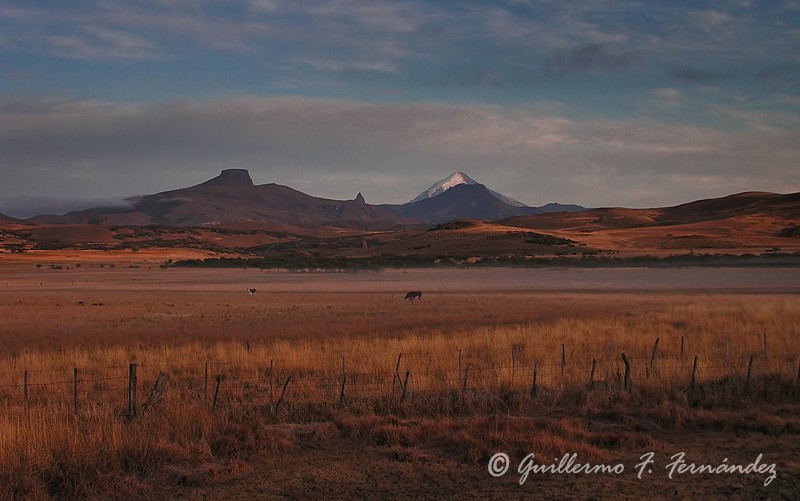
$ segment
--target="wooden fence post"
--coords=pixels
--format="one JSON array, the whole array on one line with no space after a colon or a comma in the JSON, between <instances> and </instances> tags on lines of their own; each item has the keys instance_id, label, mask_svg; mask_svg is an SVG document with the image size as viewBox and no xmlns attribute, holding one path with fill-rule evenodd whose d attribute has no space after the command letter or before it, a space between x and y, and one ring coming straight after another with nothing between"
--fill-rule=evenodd
<instances>
[{"instance_id":1,"label":"wooden fence post","mask_svg":"<svg viewBox=\"0 0 800 501\"><path fill-rule=\"evenodd\" d=\"M565 345L566 344L562 343L562 350L561 365L561 369L562 377L564 374L566 362L565 351Z\"/></svg>"},{"instance_id":2,"label":"wooden fence post","mask_svg":"<svg viewBox=\"0 0 800 501\"><path fill-rule=\"evenodd\" d=\"M698 357L699 356L695 355L693 365L691 380L690 392L690 396L693 397L694 396L696 381L696 375L698 363Z\"/></svg>"},{"instance_id":3,"label":"wooden fence post","mask_svg":"<svg viewBox=\"0 0 800 501\"><path fill-rule=\"evenodd\" d=\"M685 336L681 335L681 346L680 357L681 369L685 368L684 367L685 347Z\"/></svg>"},{"instance_id":4,"label":"wooden fence post","mask_svg":"<svg viewBox=\"0 0 800 501\"><path fill-rule=\"evenodd\" d=\"M403 402L405 399L407 392L408 379L409 379L410 372L411 371L407 370L405 376L405 382L403 383L401 399L400 401Z\"/></svg>"},{"instance_id":5,"label":"wooden fence post","mask_svg":"<svg viewBox=\"0 0 800 501\"><path fill-rule=\"evenodd\" d=\"M274 385L273 380L274 380L273 376L274 372L273 371L273 359L270 359L269 372L269 401L270 405L274 405L273 387Z\"/></svg>"},{"instance_id":6,"label":"wooden fence post","mask_svg":"<svg viewBox=\"0 0 800 501\"><path fill-rule=\"evenodd\" d=\"M624 383L624 388L627 392L631 390L630 373L630 364L629 360L624 352L622 352L621 357L623 361L625 366Z\"/></svg>"},{"instance_id":7,"label":"wooden fence post","mask_svg":"<svg viewBox=\"0 0 800 501\"><path fill-rule=\"evenodd\" d=\"M152 390L142 410L142 415L144 415L147 411L157 400L163 394L166 385L169 379L167 375L163 372L159 372L159 374Z\"/></svg>"},{"instance_id":8,"label":"wooden fence post","mask_svg":"<svg viewBox=\"0 0 800 501\"><path fill-rule=\"evenodd\" d=\"M78 412L78 368L74 368L73 375L73 401L74 413L77 414Z\"/></svg>"},{"instance_id":9,"label":"wooden fence post","mask_svg":"<svg viewBox=\"0 0 800 501\"><path fill-rule=\"evenodd\" d=\"M289 375L286 380L282 388L281 395L280 395L278 400L275 405L275 414L277 415L284 398L286 390L291 379L291 375Z\"/></svg>"},{"instance_id":10,"label":"wooden fence post","mask_svg":"<svg viewBox=\"0 0 800 501\"><path fill-rule=\"evenodd\" d=\"M344 400L345 391L346 377L345 361L345 357L346 356L342 355L342 377L340 391L339 401L341 404Z\"/></svg>"},{"instance_id":11,"label":"wooden fence post","mask_svg":"<svg viewBox=\"0 0 800 501\"><path fill-rule=\"evenodd\" d=\"M538 392L537 379L537 370L538 368L537 364L534 364L533 369L533 376L531 388L530 392L530 396L533 398L537 396Z\"/></svg>"},{"instance_id":12,"label":"wooden fence post","mask_svg":"<svg viewBox=\"0 0 800 501\"><path fill-rule=\"evenodd\" d=\"M207 403L208 397L208 364L207 360L204 364L204 389L203 400L204 404Z\"/></svg>"},{"instance_id":13,"label":"wooden fence post","mask_svg":"<svg viewBox=\"0 0 800 501\"><path fill-rule=\"evenodd\" d=\"M218 375L214 377L216 382L211 411L213 412L215 409L217 404L220 385L223 378L223 376L222 375Z\"/></svg>"},{"instance_id":14,"label":"wooden fence post","mask_svg":"<svg viewBox=\"0 0 800 501\"><path fill-rule=\"evenodd\" d=\"M763 332L763 337L764 357L766 361L768 359L767 340L767 336L766 332Z\"/></svg>"},{"instance_id":15,"label":"wooden fence post","mask_svg":"<svg viewBox=\"0 0 800 501\"><path fill-rule=\"evenodd\" d=\"M511 381L512 387L513 387L515 376L516 346L515 344L512 344L511 350L512 360L512 372Z\"/></svg>"},{"instance_id":16,"label":"wooden fence post","mask_svg":"<svg viewBox=\"0 0 800 501\"><path fill-rule=\"evenodd\" d=\"M752 368L754 359L754 356L751 354L748 365L747 375L744 390L745 393L748 393L750 385Z\"/></svg>"},{"instance_id":17,"label":"wooden fence post","mask_svg":"<svg viewBox=\"0 0 800 501\"><path fill-rule=\"evenodd\" d=\"M459 383L460 379L461 381L462 369L462 351L460 348L458 351L458 370L457 375L455 379L455 387L457 390Z\"/></svg>"},{"instance_id":18,"label":"wooden fence post","mask_svg":"<svg viewBox=\"0 0 800 501\"><path fill-rule=\"evenodd\" d=\"M656 338L652 351L650 362L650 369L653 373L654 377L655 375L655 364L657 355L657 351L660 340L660 336Z\"/></svg>"},{"instance_id":19,"label":"wooden fence post","mask_svg":"<svg viewBox=\"0 0 800 501\"><path fill-rule=\"evenodd\" d=\"M400 352L397 361L394 375L393 379L392 390L392 397L394 397L394 393L395 387L394 383L396 381L398 385L402 388L403 383L399 372L399 368L401 361L402 356L402 352Z\"/></svg>"},{"instance_id":20,"label":"wooden fence post","mask_svg":"<svg viewBox=\"0 0 800 501\"><path fill-rule=\"evenodd\" d=\"M589 380L588 388L590 391L593 390L594 385L594 381L596 365L596 359L593 359L592 364L591 374Z\"/></svg>"},{"instance_id":21,"label":"wooden fence post","mask_svg":"<svg viewBox=\"0 0 800 501\"><path fill-rule=\"evenodd\" d=\"M137 365L136 363L129 363L129 368L128 400L128 414L129 418L135 418L137 414Z\"/></svg>"},{"instance_id":22,"label":"wooden fence post","mask_svg":"<svg viewBox=\"0 0 800 501\"><path fill-rule=\"evenodd\" d=\"M24 403L25 407L27 408L28 404L28 370L24 371L24 391L23 389Z\"/></svg>"}]
</instances>

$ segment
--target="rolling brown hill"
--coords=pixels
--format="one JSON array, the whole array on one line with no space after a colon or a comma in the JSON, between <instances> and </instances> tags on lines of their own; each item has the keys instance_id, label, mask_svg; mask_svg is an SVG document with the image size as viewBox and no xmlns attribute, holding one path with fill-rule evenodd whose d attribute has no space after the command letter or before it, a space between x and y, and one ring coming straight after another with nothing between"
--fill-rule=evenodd
<instances>
[{"instance_id":1,"label":"rolling brown hill","mask_svg":"<svg viewBox=\"0 0 800 501\"><path fill-rule=\"evenodd\" d=\"M276 259L290 262L297 257L310 263L324 263L326 259L376 259L383 263L406 257L413 263L430 263L449 259L464 263L484 259L496 262L522 262L531 258L563 258L698 255L774 255L800 252L800 194L746 193L653 209L608 208L512 217L496 222L464 220L427 227L400 224L378 208L365 205L362 200L334 201L319 199L279 185L254 186L245 173L227 171L221 176L197 186L144 197L126 212L94 210L68 215L83 222L64 224L32 224L28 222L0 222L0 248L5 260L20 253L73 250L127 253L146 250L171 256L180 250L212 256ZM423 202L440 203L439 197L460 197L482 185L456 187ZM283 221L262 221L251 218L255 207L273 210ZM239 220L230 223L204 224L209 214ZM216 206L223 199L232 210L225 212ZM145 225L119 223L139 219L149 222ZM309 224L301 226L284 222L298 220ZM88 224L99 218L106 224ZM381 224L394 225L389 229L380 229ZM474 193L463 200L475 200Z\"/></svg>"},{"instance_id":2,"label":"rolling brown hill","mask_svg":"<svg viewBox=\"0 0 800 501\"><path fill-rule=\"evenodd\" d=\"M32 218L32 222L57 223L82 223L118 225L212 226L226 223L251 221L316 227L327 226L367 229L384 229L415 222L395 215L357 200L340 201L314 197L288 187L276 184L254 185L247 171L242 169L223 170L217 177L195 186L129 199L130 207L116 207L98 208L72 212L62 216L48 216Z\"/></svg>"},{"instance_id":3,"label":"rolling brown hill","mask_svg":"<svg viewBox=\"0 0 800 501\"><path fill-rule=\"evenodd\" d=\"M540 231L579 241L591 247L610 250L624 255L649 253L659 255L691 252L754 253L779 250L792 252L800 250L800 240L795 229L800 222L800 193L788 194L747 192L719 198L702 200L671 207L648 209L602 208L577 212L514 217L497 222L505 226Z\"/></svg>"}]
</instances>

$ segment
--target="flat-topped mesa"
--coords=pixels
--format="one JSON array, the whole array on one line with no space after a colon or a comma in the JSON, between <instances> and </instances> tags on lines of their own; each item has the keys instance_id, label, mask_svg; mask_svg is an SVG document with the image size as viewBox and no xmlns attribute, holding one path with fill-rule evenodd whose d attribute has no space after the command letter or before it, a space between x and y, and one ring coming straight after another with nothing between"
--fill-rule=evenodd
<instances>
[{"instance_id":1,"label":"flat-topped mesa","mask_svg":"<svg viewBox=\"0 0 800 501\"><path fill-rule=\"evenodd\" d=\"M222 185L236 187L253 187L253 182L247 169L226 169L221 171L220 175L201 184L209 187L209 185L218 186Z\"/></svg>"}]
</instances>

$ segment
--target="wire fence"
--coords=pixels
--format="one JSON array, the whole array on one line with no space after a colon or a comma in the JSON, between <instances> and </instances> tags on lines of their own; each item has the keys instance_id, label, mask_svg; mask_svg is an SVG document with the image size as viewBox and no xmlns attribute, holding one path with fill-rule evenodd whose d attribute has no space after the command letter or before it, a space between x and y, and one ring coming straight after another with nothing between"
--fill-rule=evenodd
<instances>
[{"instance_id":1,"label":"wire fence","mask_svg":"<svg viewBox=\"0 0 800 501\"><path fill-rule=\"evenodd\" d=\"M202 401L212 410L225 405L248 404L267 404L277 413L282 403L291 402L295 404L328 403L343 404L357 400L391 399L401 402L412 401L421 395L518 393L535 396L542 392L581 388L591 391L628 391L651 388L679 390L701 398L706 387L725 385L729 390L744 393L753 390L754 381L768 377L798 385L800 381L800 356L783 353L769 357L765 339L763 353L732 353L727 345L719 353L690 355L683 349L679 352L659 352L659 339L650 350L639 349L626 352L615 347L580 343L578 358L565 342L546 346L547 357L532 358L524 346L511 346L510 356L502 360L458 350L448 361L398 353L397 358L386 358L381 369L374 369L376 361L370 360L368 365L360 365L358 360L348 360L347 355L263 360L258 363L239 360L220 360L159 362L140 361L127 364L12 370L0 372L0 405L29 407L51 405L72 406L76 414L84 404L127 406L128 412L135 415L139 406L167 391L177 392L182 400Z\"/></svg>"}]
</instances>

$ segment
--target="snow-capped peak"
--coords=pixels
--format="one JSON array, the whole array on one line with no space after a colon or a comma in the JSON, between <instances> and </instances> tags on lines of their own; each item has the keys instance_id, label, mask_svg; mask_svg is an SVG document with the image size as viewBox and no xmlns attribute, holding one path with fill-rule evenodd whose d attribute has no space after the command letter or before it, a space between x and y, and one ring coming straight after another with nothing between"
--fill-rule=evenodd
<instances>
[{"instance_id":1,"label":"snow-capped peak","mask_svg":"<svg viewBox=\"0 0 800 501\"><path fill-rule=\"evenodd\" d=\"M432 198L444 192L453 187L464 184L467 185L475 185L480 184L461 171L457 171L448 177L436 183L411 201L412 203ZM525 205L510 197L501 194L492 190L488 191L495 197L510 205L517 207L526 207Z\"/></svg>"},{"instance_id":2,"label":"snow-capped peak","mask_svg":"<svg viewBox=\"0 0 800 501\"><path fill-rule=\"evenodd\" d=\"M432 198L442 193L455 186L463 184L470 185L480 184L461 171L457 171L448 177L439 181L411 201L411 203L417 202L426 199Z\"/></svg>"}]
</instances>

